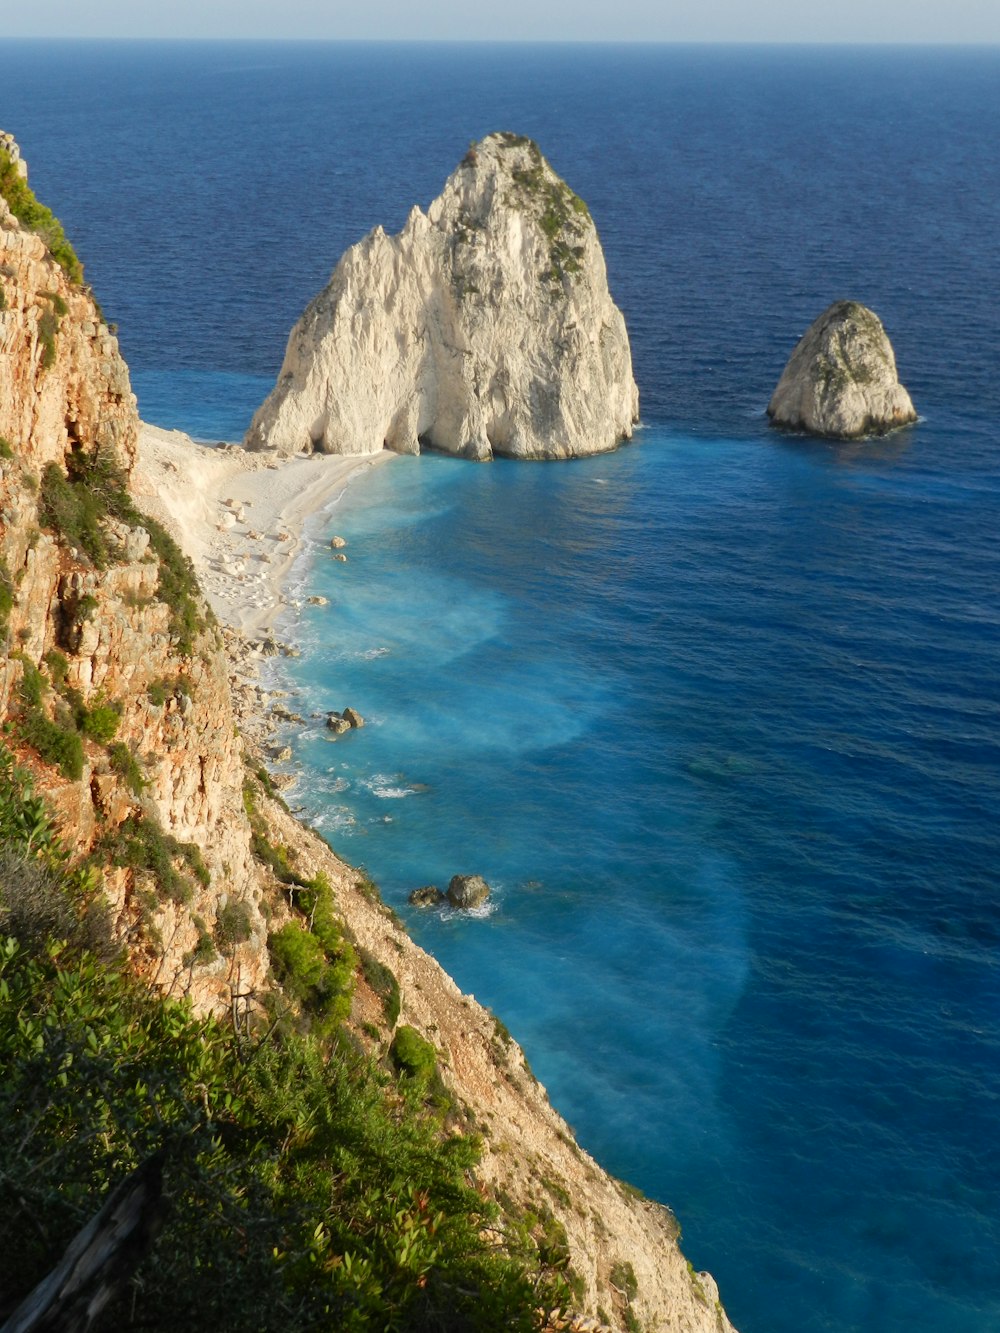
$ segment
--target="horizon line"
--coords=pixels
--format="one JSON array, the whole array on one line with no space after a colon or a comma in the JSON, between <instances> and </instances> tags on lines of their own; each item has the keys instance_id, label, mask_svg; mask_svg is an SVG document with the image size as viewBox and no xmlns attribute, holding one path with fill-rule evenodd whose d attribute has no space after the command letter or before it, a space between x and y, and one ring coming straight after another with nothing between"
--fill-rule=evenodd
<instances>
[{"instance_id":1,"label":"horizon line","mask_svg":"<svg viewBox=\"0 0 1000 1333\"><path fill-rule=\"evenodd\" d=\"M994 50L1000 48L1000 39L888 39L678 38L649 38L479 37L370 37L366 36L268 35L261 36L132 34L96 35L66 34L16 34L0 36L0 44L19 42L229 44L250 45L263 43L288 45L303 44L394 46L553 46L576 47L599 46L642 47L841 48L905 48Z\"/></svg>"}]
</instances>

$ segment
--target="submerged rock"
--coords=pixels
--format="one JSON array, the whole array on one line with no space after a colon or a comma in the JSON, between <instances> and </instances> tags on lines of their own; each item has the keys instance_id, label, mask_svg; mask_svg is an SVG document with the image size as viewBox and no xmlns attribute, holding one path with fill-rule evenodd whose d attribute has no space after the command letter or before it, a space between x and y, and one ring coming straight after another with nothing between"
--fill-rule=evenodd
<instances>
[{"instance_id":1,"label":"submerged rock","mask_svg":"<svg viewBox=\"0 0 1000 1333\"><path fill-rule=\"evenodd\" d=\"M830 306L808 329L794 350L766 410L774 425L837 439L853 439L882 434L918 419L906 389L899 383L893 349L878 316L858 302L840 301Z\"/></svg>"},{"instance_id":2,"label":"submerged rock","mask_svg":"<svg viewBox=\"0 0 1000 1333\"><path fill-rule=\"evenodd\" d=\"M425 446L478 460L504 455L523 458L564 458L610 450L632 434L639 407L624 319L609 295L603 253L587 206L553 171L534 142L500 132L473 146L426 213L414 206L401 233L391 238L379 227L343 255L326 289L314 299L292 331L277 384L254 417L246 439L247 448L291 454L304 450L338 454L417 453Z\"/></svg>"},{"instance_id":3,"label":"submerged rock","mask_svg":"<svg viewBox=\"0 0 1000 1333\"><path fill-rule=\"evenodd\" d=\"M487 901L491 893L490 887L482 877L477 875L466 876L457 874L450 880L447 892L447 899L454 907L466 909L477 907Z\"/></svg>"}]
</instances>

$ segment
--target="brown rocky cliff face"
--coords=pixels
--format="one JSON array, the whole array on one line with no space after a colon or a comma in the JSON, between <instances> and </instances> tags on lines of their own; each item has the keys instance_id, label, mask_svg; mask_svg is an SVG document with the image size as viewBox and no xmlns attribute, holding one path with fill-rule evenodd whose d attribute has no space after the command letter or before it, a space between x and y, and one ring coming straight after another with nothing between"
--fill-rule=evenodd
<instances>
[{"instance_id":1,"label":"brown rocky cliff face","mask_svg":"<svg viewBox=\"0 0 1000 1333\"><path fill-rule=\"evenodd\" d=\"M229 697L227 664L213 629L200 632L189 655L181 652L171 628L170 608L159 595L160 568L143 527L113 520L105 526L112 557L103 570L42 523L39 479L52 463L65 472L73 456L113 458L127 478L135 462L138 420L125 364L88 291L70 282L37 236L21 227L0 199L0 431L11 457L0 458L0 550L13 596L0 671L0 717L17 719L24 658L37 668L54 649L67 659L65 685L77 692L86 708L102 702L121 707L121 719L115 739L136 755L146 787L137 794L116 770L106 747L86 740L83 781L69 781L17 742L16 720L11 741L36 772L38 784L56 810L65 843L86 852L103 833L142 813L174 838L201 848L211 879L207 887L192 879L192 901L146 904L147 930L139 958L161 983L188 994L205 1008L227 1005L233 984L244 991L261 985L268 971L257 869L250 854L250 831L242 806L243 761ZM233 899L248 902L255 934L234 960L221 957L194 970L182 960L211 929L220 906ZM139 894L149 887L143 874L118 869L107 878L123 934L134 927L140 914ZM58 705L54 689L45 703L49 712ZM163 946L153 949L148 942L159 935Z\"/></svg>"}]
</instances>

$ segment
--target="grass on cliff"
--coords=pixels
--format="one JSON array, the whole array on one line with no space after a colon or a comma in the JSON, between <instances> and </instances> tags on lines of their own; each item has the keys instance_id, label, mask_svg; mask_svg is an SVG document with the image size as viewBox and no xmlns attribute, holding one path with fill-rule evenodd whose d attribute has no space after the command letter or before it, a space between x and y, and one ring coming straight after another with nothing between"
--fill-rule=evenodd
<instances>
[{"instance_id":1,"label":"grass on cliff","mask_svg":"<svg viewBox=\"0 0 1000 1333\"><path fill-rule=\"evenodd\" d=\"M5 869L0 878L0 1115L7 1131L0 1138L0 1321L57 1262L115 1185L155 1154L161 1155L167 1208L162 1230L123 1295L99 1315L92 1330L210 1328L221 1333L276 1327L294 1333L323 1329L465 1332L538 1329L541 1310L562 1303L568 1289L524 1230L501 1231L496 1210L469 1181L479 1153L475 1138L443 1135L439 1121L401 1093L393 1076L347 1047L296 1034L237 1037L227 1023L194 1017L188 1005L159 997L121 967L106 965L114 950L95 881L73 870L42 804L8 752L0 751L0 839Z\"/></svg>"},{"instance_id":2,"label":"grass on cliff","mask_svg":"<svg viewBox=\"0 0 1000 1333\"><path fill-rule=\"evenodd\" d=\"M49 208L39 202L27 182L19 175L16 167L6 152L0 150L0 193L16 218L43 240L53 258L64 271L71 282L81 284L83 280L83 268L60 223Z\"/></svg>"}]
</instances>

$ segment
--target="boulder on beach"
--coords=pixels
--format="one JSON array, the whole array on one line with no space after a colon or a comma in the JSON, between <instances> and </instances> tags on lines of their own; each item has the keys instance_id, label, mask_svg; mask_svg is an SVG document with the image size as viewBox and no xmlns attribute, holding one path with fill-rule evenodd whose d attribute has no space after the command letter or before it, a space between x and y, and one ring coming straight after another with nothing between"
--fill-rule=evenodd
<instances>
[{"instance_id":1,"label":"boulder on beach","mask_svg":"<svg viewBox=\"0 0 1000 1333\"><path fill-rule=\"evenodd\" d=\"M833 439L856 439L885 433L918 419L906 389L899 383L893 349L877 314L854 301L839 301L830 306L808 329L793 351L766 410L773 425Z\"/></svg>"},{"instance_id":2,"label":"boulder on beach","mask_svg":"<svg viewBox=\"0 0 1000 1333\"><path fill-rule=\"evenodd\" d=\"M454 875L449 883L447 891L447 899L455 907L465 909L475 908L487 901L491 893L490 887L482 877L477 875Z\"/></svg>"}]
</instances>

